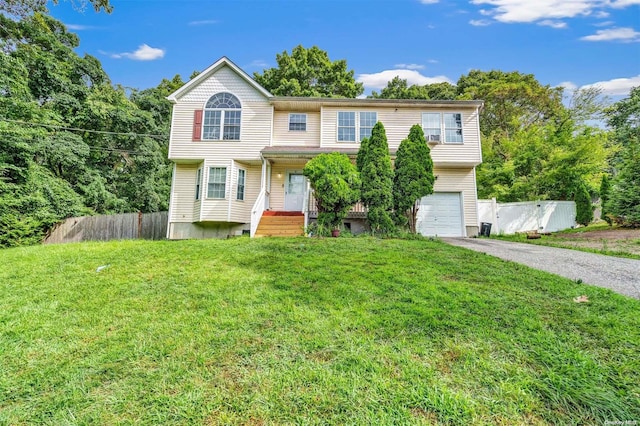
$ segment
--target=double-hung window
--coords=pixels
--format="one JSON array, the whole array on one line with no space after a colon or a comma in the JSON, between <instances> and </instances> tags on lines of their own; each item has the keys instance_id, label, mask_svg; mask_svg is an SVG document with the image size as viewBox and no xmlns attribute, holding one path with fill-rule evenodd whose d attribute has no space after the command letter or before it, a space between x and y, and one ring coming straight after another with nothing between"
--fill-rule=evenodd
<instances>
[{"instance_id":1,"label":"double-hung window","mask_svg":"<svg viewBox=\"0 0 640 426\"><path fill-rule=\"evenodd\" d=\"M195 200L199 200L200 198L201 193L202 177L202 168L198 168L197 170L196 181L196 189Z\"/></svg>"},{"instance_id":2,"label":"double-hung window","mask_svg":"<svg viewBox=\"0 0 640 426\"><path fill-rule=\"evenodd\" d=\"M289 116L289 131L306 131L307 114L291 113Z\"/></svg>"},{"instance_id":3,"label":"double-hung window","mask_svg":"<svg viewBox=\"0 0 640 426\"><path fill-rule=\"evenodd\" d=\"M204 111L202 140L240 140L241 116L241 104L237 97L229 93L222 92L213 96L207 101Z\"/></svg>"},{"instance_id":4,"label":"double-hung window","mask_svg":"<svg viewBox=\"0 0 640 426\"><path fill-rule=\"evenodd\" d=\"M225 199L226 189L226 173L227 169L224 167L209 167L209 177L207 195L208 198L221 199Z\"/></svg>"},{"instance_id":5,"label":"double-hung window","mask_svg":"<svg viewBox=\"0 0 640 426\"><path fill-rule=\"evenodd\" d=\"M377 121L377 112L349 112L338 112L337 121L337 127L338 131L337 138L338 142L353 142L360 141L371 136L371 132L373 127Z\"/></svg>"},{"instance_id":6,"label":"double-hung window","mask_svg":"<svg viewBox=\"0 0 640 426\"><path fill-rule=\"evenodd\" d=\"M451 143L463 143L462 120L462 113L422 113L422 125L425 136L426 142Z\"/></svg>"},{"instance_id":7,"label":"double-hung window","mask_svg":"<svg viewBox=\"0 0 640 426\"><path fill-rule=\"evenodd\" d=\"M243 169L238 169L237 181L237 185L236 198L239 201L244 201L245 195L245 185L246 171Z\"/></svg>"}]
</instances>

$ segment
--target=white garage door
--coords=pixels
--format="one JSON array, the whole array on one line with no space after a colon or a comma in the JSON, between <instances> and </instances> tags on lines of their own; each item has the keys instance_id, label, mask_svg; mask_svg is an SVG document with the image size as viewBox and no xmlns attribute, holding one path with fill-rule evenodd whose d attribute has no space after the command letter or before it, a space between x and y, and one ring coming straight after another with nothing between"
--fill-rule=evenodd
<instances>
[{"instance_id":1,"label":"white garage door","mask_svg":"<svg viewBox=\"0 0 640 426\"><path fill-rule=\"evenodd\" d=\"M454 237L460 237L465 235L463 224L463 217L461 197L461 193L447 193L442 192L435 193L421 199L419 210L417 216L417 231L421 234L427 236Z\"/></svg>"}]
</instances>

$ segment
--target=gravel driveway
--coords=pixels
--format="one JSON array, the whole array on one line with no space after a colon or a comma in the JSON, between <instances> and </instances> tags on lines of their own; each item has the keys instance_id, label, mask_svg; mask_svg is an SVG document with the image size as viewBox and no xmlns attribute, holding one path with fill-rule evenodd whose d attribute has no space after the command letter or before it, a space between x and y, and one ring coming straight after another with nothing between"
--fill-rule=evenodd
<instances>
[{"instance_id":1,"label":"gravel driveway","mask_svg":"<svg viewBox=\"0 0 640 426\"><path fill-rule=\"evenodd\" d=\"M621 258L590 253L573 250L497 240L474 238L442 238L442 240L453 245L462 247L526 265L530 267L553 273L573 280L580 279L585 283L607 288L624 295L640 299L640 260Z\"/></svg>"}]
</instances>

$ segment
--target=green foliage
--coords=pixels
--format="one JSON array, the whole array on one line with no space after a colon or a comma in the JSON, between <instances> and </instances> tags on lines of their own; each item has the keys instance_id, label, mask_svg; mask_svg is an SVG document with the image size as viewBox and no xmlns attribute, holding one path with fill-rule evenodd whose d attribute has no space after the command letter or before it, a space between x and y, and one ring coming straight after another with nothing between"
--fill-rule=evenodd
<instances>
[{"instance_id":1,"label":"green foliage","mask_svg":"<svg viewBox=\"0 0 640 426\"><path fill-rule=\"evenodd\" d=\"M609 177L607 174L603 174L601 181L599 193L600 193L601 205L601 213L600 218L605 221L610 225L612 224L612 220L609 214L608 209L608 205L610 198L611 189L611 185Z\"/></svg>"},{"instance_id":2,"label":"green foliage","mask_svg":"<svg viewBox=\"0 0 640 426\"><path fill-rule=\"evenodd\" d=\"M45 12L46 10L47 0L3 0L0 4L0 14L4 13L12 16L23 17L34 13L35 12ZM75 8L76 7L83 12L87 5L91 4L96 12L103 10L108 13L112 12L113 8L109 0L71 0ZM52 3L57 5L59 0L53 0Z\"/></svg>"},{"instance_id":3,"label":"green foliage","mask_svg":"<svg viewBox=\"0 0 640 426\"><path fill-rule=\"evenodd\" d=\"M396 155L393 188L394 210L397 224L401 225L407 222L411 233L416 233L416 218L418 210L418 202L423 197L433 193L433 185L435 180L433 172L433 162L430 156L430 150L425 140L422 126L417 124L411 127L408 137L401 142Z\"/></svg>"},{"instance_id":4,"label":"green foliage","mask_svg":"<svg viewBox=\"0 0 640 426\"><path fill-rule=\"evenodd\" d=\"M350 208L359 200L361 183L357 170L346 155L335 152L328 154L320 154L309 161L305 166L303 172L308 179L316 197L318 208L318 224L329 229L338 229Z\"/></svg>"},{"instance_id":5,"label":"green foliage","mask_svg":"<svg viewBox=\"0 0 640 426\"><path fill-rule=\"evenodd\" d=\"M356 163L362 182L362 188L361 199L368 209L367 218L373 234L388 234L395 229L391 215L393 208L393 173L385 129L381 122L377 122L374 126L370 138L365 138L361 143L357 156Z\"/></svg>"},{"instance_id":6,"label":"green foliage","mask_svg":"<svg viewBox=\"0 0 640 426\"><path fill-rule=\"evenodd\" d=\"M472 70L466 75L460 77L457 83L458 99L473 99L484 100L485 104L480 116L480 126L482 134L486 136L496 134L498 138L509 137L519 131L525 130L534 125L544 125L551 119L559 116L563 109L562 102L562 88L553 88L548 85L544 86L539 83L532 74L523 74L519 72L505 72L497 70L488 71Z\"/></svg>"},{"instance_id":7,"label":"green foliage","mask_svg":"<svg viewBox=\"0 0 640 426\"><path fill-rule=\"evenodd\" d=\"M616 177L611 192L611 198L608 204L608 211L611 215L616 223L623 226L636 228L640 227L640 144L635 146L631 145L626 149L623 165L622 163L619 173Z\"/></svg>"},{"instance_id":8,"label":"green foliage","mask_svg":"<svg viewBox=\"0 0 640 426\"><path fill-rule=\"evenodd\" d=\"M407 80L397 76L387 83L386 87L382 89L380 93L373 91L369 98L392 99L419 99L442 100L452 100L457 97L456 86L446 82L439 83L427 84L422 86L418 85L414 85L408 86Z\"/></svg>"},{"instance_id":9,"label":"green foliage","mask_svg":"<svg viewBox=\"0 0 640 426\"><path fill-rule=\"evenodd\" d=\"M3 206L0 210L0 222L4 232L0 246L38 242L51 225L70 215L138 211L148 212L165 210L168 205L171 171L167 157L168 138L145 136L144 134L169 134L170 104L163 96L183 83L178 75L172 80L163 80L157 88L133 92L129 97L124 88L112 86L98 59L87 55L80 57L73 51L79 44L78 36L67 31L64 24L46 15L36 12L16 21L0 14L0 85L0 177L5 182L0 191ZM88 129L82 133L67 128Z\"/></svg>"},{"instance_id":10,"label":"green foliage","mask_svg":"<svg viewBox=\"0 0 640 426\"><path fill-rule=\"evenodd\" d=\"M625 226L640 227L640 86L631 89L629 97L614 104L606 112L608 125L613 129L613 138L621 149L613 160L613 168L620 171L614 179L608 211L613 217L615 222Z\"/></svg>"},{"instance_id":11,"label":"green foliage","mask_svg":"<svg viewBox=\"0 0 640 426\"><path fill-rule=\"evenodd\" d=\"M593 207L590 195L585 185L580 185L577 190L575 194L576 212L576 222L584 226L589 225L593 220Z\"/></svg>"},{"instance_id":12,"label":"green foliage","mask_svg":"<svg viewBox=\"0 0 640 426\"><path fill-rule=\"evenodd\" d=\"M363 84L355 81L353 70L347 70L347 60L330 61L327 53L316 46L307 49L298 44L289 55L286 50L276 56L278 67L263 70L263 74L254 73L255 80L274 95L281 96L330 97L355 98L364 92Z\"/></svg>"}]
</instances>

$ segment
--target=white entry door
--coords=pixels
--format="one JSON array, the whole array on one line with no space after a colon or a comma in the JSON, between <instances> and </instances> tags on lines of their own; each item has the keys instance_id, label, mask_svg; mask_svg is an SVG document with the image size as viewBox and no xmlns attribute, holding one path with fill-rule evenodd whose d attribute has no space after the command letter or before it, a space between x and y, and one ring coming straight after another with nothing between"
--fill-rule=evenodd
<instances>
[{"instance_id":1,"label":"white entry door","mask_svg":"<svg viewBox=\"0 0 640 426\"><path fill-rule=\"evenodd\" d=\"M304 175L301 171L291 171L286 173L285 192L285 204L284 202L285 211L302 211L306 182Z\"/></svg>"},{"instance_id":2,"label":"white entry door","mask_svg":"<svg viewBox=\"0 0 640 426\"><path fill-rule=\"evenodd\" d=\"M418 233L427 236L454 237L461 237L466 235L463 226L463 215L461 193L446 193L442 192L432 194L421 199L417 216L417 222L416 226Z\"/></svg>"}]
</instances>

